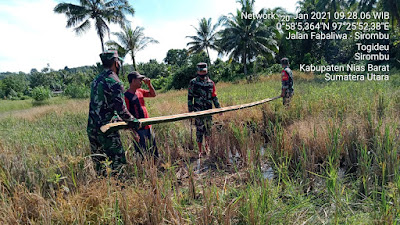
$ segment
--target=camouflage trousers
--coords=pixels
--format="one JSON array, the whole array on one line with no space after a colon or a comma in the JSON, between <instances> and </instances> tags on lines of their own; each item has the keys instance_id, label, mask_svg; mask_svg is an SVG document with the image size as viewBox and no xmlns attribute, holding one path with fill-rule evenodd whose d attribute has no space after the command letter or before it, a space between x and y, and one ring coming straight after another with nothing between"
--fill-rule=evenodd
<instances>
[{"instance_id":1,"label":"camouflage trousers","mask_svg":"<svg viewBox=\"0 0 400 225\"><path fill-rule=\"evenodd\" d=\"M105 134L100 131L88 131L88 137L89 139L93 162L94 162L96 171L100 174L105 174L105 166L104 161L108 160L111 161L110 168L114 171L120 171L122 167L126 162L125 152L122 145L118 131L108 132Z\"/></svg>"},{"instance_id":2,"label":"camouflage trousers","mask_svg":"<svg viewBox=\"0 0 400 225\"><path fill-rule=\"evenodd\" d=\"M291 91L286 91L285 96L283 98L283 105L285 106L289 106L290 104L291 99L294 94L294 93L293 91L289 92Z\"/></svg>"},{"instance_id":3,"label":"camouflage trousers","mask_svg":"<svg viewBox=\"0 0 400 225\"><path fill-rule=\"evenodd\" d=\"M202 143L203 137L204 136L210 137L211 135L212 121L212 117L203 117L201 118L197 118L195 119L196 131L196 140L198 143Z\"/></svg>"}]
</instances>

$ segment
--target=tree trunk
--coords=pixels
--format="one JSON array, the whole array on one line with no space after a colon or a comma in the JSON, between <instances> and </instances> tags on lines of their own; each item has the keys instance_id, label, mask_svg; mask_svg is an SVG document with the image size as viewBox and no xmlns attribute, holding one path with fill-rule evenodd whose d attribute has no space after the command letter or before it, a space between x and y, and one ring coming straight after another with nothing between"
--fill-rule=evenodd
<instances>
[{"instance_id":1,"label":"tree trunk","mask_svg":"<svg viewBox=\"0 0 400 225\"><path fill-rule=\"evenodd\" d=\"M104 51L104 42L102 37L100 37L101 44L102 50L103 53Z\"/></svg>"},{"instance_id":2,"label":"tree trunk","mask_svg":"<svg viewBox=\"0 0 400 225\"><path fill-rule=\"evenodd\" d=\"M135 60L135 56L132 50L131 54L133 65L135 71L137 71Z\"/></svg>"},{"instance_id":3,"label":"tree trunk","mask_svg":"<svg viewBox=\"0 0 400 225\"><path fill-rule=\"evenodd\" d=\"M208 48L206 47L207 54L209 66L211 66L211 64L209 52Z\"/></svg>"},{"instance_id":4,"label":"tree trunk","mask_svg":"<svg viewBox=\"0 0 400 225\"><path fill-rule=\"evenodd\" d=\"M247 75L247 64L246 59L247 55L246 57L246 52L244 52L242 58L242 62L244 66L244 74Z\"/></svg>"}]
</instances>

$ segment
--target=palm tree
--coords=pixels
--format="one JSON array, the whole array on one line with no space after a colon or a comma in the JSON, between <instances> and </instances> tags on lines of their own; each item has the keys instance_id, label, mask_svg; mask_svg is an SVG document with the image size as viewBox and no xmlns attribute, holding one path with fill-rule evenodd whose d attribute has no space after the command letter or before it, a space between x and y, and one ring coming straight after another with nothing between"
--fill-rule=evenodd
<instances>
[{"instance_id":1,"label":"palm tree","mask_svg":"<svg viewBox=\"0 0 400 225\"><path fill-rule=\"evenodd\" d=\"M146 37L143 32L145 28L137 26L134 30L129 26L123 26L122 32L113 32L112 34L116 36L119 42L113 41L108 41L106 44L107 46L117 50L120 55L124 56L130 52L133 63L134 69L136 70L135 56L137 52L143 50L148 44L153 43L159 43L158 41L150 37Z\"/></svg>"},{"instance_id":2,"label":"palm tree","mask_svg":"<svg viewBox=\"0 0 400 225\"><path fill-rule=\"evenodd\" d=\"M276 28L271 26L266 26L264 19L247 18L241 14L253 14L254 0L241 0L237 1L243 6L241 10L237 10L236 15L230 14L230 17L225 16L221 17L220 21L226 29L219 32L220 38L216 41L221 53L225 53L229 55L230 60L234 59L241 60L244 67L244 72L247 76L247 63L254 59L257 55L274 56L278 49L276 38ZM264 14L264 9L263 8L258 14Z\"/></svg>"},{"instance_id":3,"label":"palm tree","mask_svg":"<svg viewBox=\"0 0 400 225\"><path fill-rule=\"evenodd\" d=\"M132 15L134 14L134 9L129 5L128 0L80 0L80 5L77 5L69 3L59 3L54 9L54 13L64 13L67 17L67 28L74 27L74 31L79 35L87 31L91 26L91 18L94 22L96 31L100 39L101 43L102 50L104 53L104 36L110 33L109 23L113 23L120 24L122 27L127 21L125 15L126 13Z\"/></svg>"},{"instance_id":4,"label":"palm tree","mask_svg":"<svg viewBox=\"0 0 400 225\"><path fill-rule=\"evenodd\" d=\"M209 49L217 50L218 49L215 43L216 39L216 30L218 26L218 24L212 25L211 19L210 17L207 21L206 18L202 18L199 22L199 27L197 28L193 26L198 34L195 36L186 36L186 38L191 38L192 40L191 42L187 43L187 46L191 46L189 48L189 52L192 53L198 53L204 50L206 50L209 64L211 64L210 56L209 53Z\"/></svg>"}]
</instances>

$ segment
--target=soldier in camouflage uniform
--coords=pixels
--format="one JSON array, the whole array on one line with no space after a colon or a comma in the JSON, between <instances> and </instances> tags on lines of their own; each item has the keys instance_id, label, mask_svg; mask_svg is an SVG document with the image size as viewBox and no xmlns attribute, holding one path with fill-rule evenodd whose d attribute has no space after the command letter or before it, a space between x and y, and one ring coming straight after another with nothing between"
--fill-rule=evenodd
<instances>
[{"instance_id":1,"label":"soldier in camouflage uniform","mask_svg":"<svg viewBox=\"0 0 400 225\"><path fill-rule=\"evenodd\" d=\"M124 99L124 92L122 84L118 77L119 71L121 67L122 58L118 57L118 53L115 51L109 51L99 54L105 70L96 77L91 84L91 90L88 121L87 131L91 149L92 157L94 161L96 169L100 174L104 174L104 170L101 169L102 162L107 158L111 161L110 167L115 171L119 171L122 165L126 163L125 153L122 145L118 131L109 131L103 134L100 130L100 127L110 122L113 118L120 117L123 121L127 122L129 127L136 129L140 128L140 122L130 114L126 107Z\"/></svg>"},{"instance_id":2,"label":"soldier in camouflage uniform","mask_svg":"<svg viewBox=\"0 0 400 225\"><path fill-rule=\"evenodd\" d=\"M283 68L282 73L282 87L281 96L283 99L283 105L288 106L289 106L290 102L291 99L294 93L293 84L293 75L292 71L289 67L289 62L288 58L282 58L281 60L281 64Z\"/></svg>"},{"instance_id":3,"label":"soldier in camouflage uniform","mask_svg":"<svg viewBox=\"0 0 400 225\"><path fill-rule=\"evenodd\" d=\"M221 108L217 97L215 84L208 76L207 63L198 63L197 66L197 77L191 80L189 84L188 93L188 106L189 112L197 111L201 111L211 109L213 103L216 108ZM196 140L198 144L199 150L199 154L202 155L202 144L203 136L205 136L205 141L206 149L208 149L208 144L211 133L212 117L210 116L195 119L196 131Z\"/></svg>"}]
</instances>

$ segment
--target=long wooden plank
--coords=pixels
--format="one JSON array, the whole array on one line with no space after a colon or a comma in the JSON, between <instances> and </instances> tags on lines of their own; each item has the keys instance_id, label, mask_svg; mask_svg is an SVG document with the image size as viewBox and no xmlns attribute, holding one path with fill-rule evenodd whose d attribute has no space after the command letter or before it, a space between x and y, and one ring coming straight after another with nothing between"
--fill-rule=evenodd
<instances>
[{"instance_id":1,"label":"long wooden plank","mask_svg":"<svg viewBox=\"0 0 400 225\"><path fill-rule=\"evenodd\" d=\"M195 112L186 113L164 116L156 117L139 119L142 125L143 126L157 124L162 123L173 122L186 119L201 117L207 116L220 113L237 110L251 107L259 105L268 102L272 101L281 97L280 95L275 97L266 99L250 103L240 105L230 106ZM127 122L115 122L104 125L100 128L103 133L107 132L110 129L119 129L128 128Z\"/></svg>"}]
</instances>

